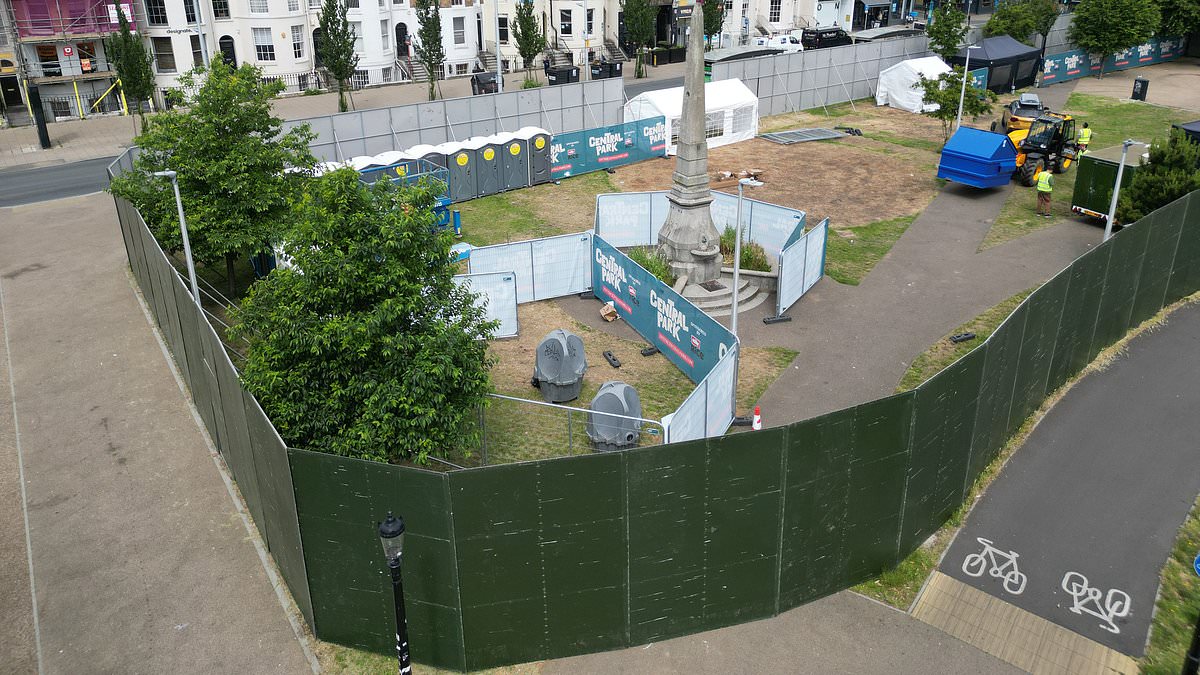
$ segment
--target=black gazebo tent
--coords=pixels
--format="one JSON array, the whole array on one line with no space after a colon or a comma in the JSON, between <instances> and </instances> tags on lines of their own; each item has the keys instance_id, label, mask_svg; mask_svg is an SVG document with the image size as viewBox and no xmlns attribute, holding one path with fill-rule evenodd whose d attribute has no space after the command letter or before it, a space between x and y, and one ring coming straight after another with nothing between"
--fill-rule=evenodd
<instances>
[{"instance_id":1,"label":"black gazebo tent","mask_svg":"<svg viewBox=\"0 0 1200 675\"><path fill-rule=\"evenodd\" d=\"M987 88L998 93L1008 93L1017 89L1033 85L1036 81L1039 59L1039 49L1024 44L1006 35L982 39L971 52L970 69L988 68ZM958 54L951 58L951 64L961 66L965 64L967 48L965 46Z\"/></svg>"}]
</instances>

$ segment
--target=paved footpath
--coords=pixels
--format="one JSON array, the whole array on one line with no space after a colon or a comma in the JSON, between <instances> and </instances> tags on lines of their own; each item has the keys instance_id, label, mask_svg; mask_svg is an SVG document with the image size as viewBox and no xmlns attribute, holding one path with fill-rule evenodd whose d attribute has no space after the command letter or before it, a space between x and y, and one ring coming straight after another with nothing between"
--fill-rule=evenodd
<instances>
[{"instance_id":1,"label":"paved footpath","mask_svg":"<svg viewBox=\"0 0 1200 675\"><path fill-rule=\"evenodd\" d=\"M133 292L111 197L99 194L0 211L0 673L173 673L178 672L309 673L310 665L264 569L251 538Z\"/></svg>"},{"instance_id":2,"label":"paved footpath","mask_svg":"<svg viewBox=\"0 0 1200 675\"><path fill-rule=\"evenodd\" d=\"M1200 490L1200 414L1200 304L1173 313L1166 326L1132 340L1127 353L1103 372L1089 375L1048 413L969 517L942 562L940 572L1129 656L1142 656L1159 585L1159 571L1174 545L1176 534ZM978 539L988 540L999 552L980 557L985 547Z\"/></svg>"}]
</instances>

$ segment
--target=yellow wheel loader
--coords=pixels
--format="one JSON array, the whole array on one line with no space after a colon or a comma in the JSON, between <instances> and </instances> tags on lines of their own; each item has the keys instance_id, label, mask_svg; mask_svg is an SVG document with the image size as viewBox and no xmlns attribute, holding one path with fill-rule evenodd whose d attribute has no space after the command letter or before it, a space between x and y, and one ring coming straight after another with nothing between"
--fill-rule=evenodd
<instances>
[{"instance_id":1,"label":"yellow wheel loader","mask_svg":"<svg viewBox=\"0 0 1200 675\"><path fill-rule=\"evenodd\" d=\"M1048 112L1041 115L1031 123L1028 129L1013 130L1008 135L1017 151L1016 163L1017 167L1016 174L1020 183L1028 188L1036 183L1038 173L1047 169L1055 173L1064 173L1076 159L1078 152L1075 131L1074 116Z\"/></svg>"}]
</instances>

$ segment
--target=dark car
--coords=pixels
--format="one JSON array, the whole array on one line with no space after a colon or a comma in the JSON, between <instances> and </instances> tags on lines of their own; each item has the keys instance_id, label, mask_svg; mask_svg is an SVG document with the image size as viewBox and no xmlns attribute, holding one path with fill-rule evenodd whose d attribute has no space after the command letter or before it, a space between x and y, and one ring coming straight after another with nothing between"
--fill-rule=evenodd
<instances>
[{"instance_id":1,"label":"dark car","mask_svg":"<svg viewBox=\"0 0 1200 675\"><path fill-rule=\"evenodd\" d=\"M822 28L805 28L802 33L801 40L804 49L808 50L839 46L852 44L852 37L843 29L837 26Z\"/></svg>"},{"instance_id":2,"label":"dark car","mask_svg":"<svg viewBox=\"0 0 1200 675\"><path fill-rule=\"evenodd\" d=\"M472 74L471 81L472 93L476 95L481 94L493 94L498 92L497 76L496 72L486 71Z\"/></svg>"}]
</instances>

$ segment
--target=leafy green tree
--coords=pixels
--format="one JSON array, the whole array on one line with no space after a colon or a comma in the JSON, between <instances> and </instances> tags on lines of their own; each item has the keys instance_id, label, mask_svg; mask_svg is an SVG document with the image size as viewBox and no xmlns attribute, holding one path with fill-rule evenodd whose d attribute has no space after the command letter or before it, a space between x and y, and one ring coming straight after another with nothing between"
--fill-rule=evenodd
<instances>
[{"instance_id":1,"label":"leafy green tree","mask_svg":"<svg viewBox=\"0 0 1200 675\"><path fill-rule=\"evenodd\" d=\"M134 107L144 129L145 121L142 103L152 99L155 83L150 56L142 40L132 32L129 22L120 7L115 4L119 23L119 31L105 40L105 50L116 71L121 88L124 92L128 103Z\"/></svg>"},{"instance_id":2,"label":"leafy green tree","mask_svg":"<svg viewBox=\"0 0 1200 675\"><path fill-rule=\"evenodd\" d=\"M263 83L260 69L246 64L235 70L221 59L214 59L208 71L201 67L180 77L184 91L197 91L186 110L164 111L148 119L146 129L133 140L143 150L135 161L134 170L114 179L109 189L138 207L164 250L173 251L182 247L173 192L168 180L153 176L153 171L176 170L195 260L208 266L225 259L231 294L233 290L233 261L239 253L258 253L280 238L287 223L292 201L303 185L304 175L316 163L307 146L314 135L305 125L282 134L281 119L273 115L271 100L284 88L282 82Z\"/></svg>"},{"instance_id":3,"label":"leafy green tree","mask_svg":"<svg viewBox=\"0 0 1200 675\"><path fill-rule=\"evenodd\" d=\"M518 52L522 59L522 65L526 72L524 80L529 84L533 79L529 72L535 58L547 48L547 41L541 30L536 17L532 0L519 0L516 5L512 31ZM531 88L536 85L527 84L525 88Z\"/></svg>"},{"instance_id":4,"label":"leafy green tree","mask_svg":"<svg viewBox=\"0 0 1200 675\"><path fill-rule=\"evenodd\" d=\"M1041 38L1041 56L1044 56L1048 36L1060 14L1060 4L1055 0L1023 0L1023 4L1027 5L1027 10L1031 18L1034 30Z\"/></svg>"},{"instance_id":5,"label":"leafy green tree","mask_svg":"<svg viewBox=\"0 0 1200 675\"><path fill-rule=\"evenodd\" d=\"M1180 131L1174 129L1167 142L1156 141L1150 146L1148 163L1141 166L1119 197L1116 217L1118 223L1131 223L1191 192L1200 189L1200 144L1192 142Z\"/></svg>"},{"instance_id":6,"label":"leafy green tree","mask_svg":"<svg viewBox=\"0 0 1200 675\"><path fill-rule=\"evenodd\" d=\"M702 4L697 2L694 8L698 11L703 11L705 37L709 40L707 48L711 50L713 43L713 38L721 32L725 19L725 3L721 0L712 0Z\"/></svg>"},{"instance_id":7,"label":"leafy green tree","mask_svg":"<svg viewBox=\"0 0 1200 675\"><path fill-rule=\"evenodd\" d=\"M346 84L353 76L360 58L355 52L356 36L347 17L347 5L345 0L325 0L318 23L321 37L317 50L317 56L337 82L338 92L339 112L347 112Z\"/></svg>"},{"instance_id":8,"label":"leafy green tree","mask_svg":"<svg viewBox=\"0 0 1200 675\"><path fill-rule=\"evenodd\" d=\"M1103 58L1124 50L1143 44L1151 38L1160 21L1160 15L1157 4L1148 0L1082 0L1075 10L1074 18L1068 32L1068 39L1090 54ZM1103 76L1103 68L1097 75Z\"/></svg>"},{"instance_id":9,"label":"leafy green tree","mask_svg":"<svg viewBox=\"0 0 1200 675\"><path fill-rule=\"evenodd\" d=\"M1159 5L1161 17L1157 33L1158 37L1182 37L1193 33L1200 32L1200 0L1159 0Z\"/></svg>"},{"instance_id":10,"label":"leafy green tree","mask_svg":"<svg viewBox=\"0 0 1200 675\"><path fill-rule=\"evenodd\" d=\"M432 207L439 188L427 184L399 189L385 180L365 187L355 171L343 169L310 181L297 211L297 223L284 247L295 267L278 269L254 285L239 309L234 311L235 333L250 340L242 380L259 399L289 445L342 455L387 462L411 460L421 464L454 448L489 390L487 338L494 330L470 291L454 282L450 235L436 230Z\"/></svg>"},{"instance_id":11,"label":"leafy green tree","mask_svg":"<svg viewBox=\"0 0 1200 675\"><path fill-rule=\"evenodd\" d=\"M645 77L643 58L644 47L652 43L655 37L655 25L658 7L650 4L648 0L623 0L621 4L623 10L627 37L636 48L635 63L635 78Z\"/></svg>"},{"instance_id":12,"label":"leafy green tree","mask_svg":"<svg viewBox=\"0 0 1200 675\"><path fill-rule=\"evenodd\" d=\"M1034 18L1030 10L1028 1L1016 0L999 4L983 28L983 34L988 37L1006 35L1032 46L1033 42L1031 37L1036 31L1034 24Z\"/></svg>"},{"instance_id":13,"label":"leafy green tree","mask_svg":"<svg viewBox=\"0 0 1200 675\"><path fill-rule=\"evenodd\" d=\"M966 15L958 9L955 3L948 2L940 5L933 13L932 19L927 29L927 33L929 40L929 49L947 62L957 54L964 41L968 29Z\"/></svg>"},{"instance_id":14,"label":"leafy green tree","mask_svg":"<svg viewBox=\"0 0 1200 675\"><path fill-rule=\"evenodd\" d=\"M446 56L442 41L442 31L439 4L439 0L415 0L415 7L419 26L417 35L419 42L415 47L418 60L426 70L428 85L428 100L436 100L436 83L442 73Z\"/></svg>"},{"instance_id":15,"label":"leafy green tree","mask_svg":"<svg viewBox=\"0 0 1200 675\"><path fill-rule=\"evenodd\" d=\"M948 141L957 115L960 95L962 91L964 69L960 66L955 66L951 72L944 73L935 79L922 77L913 87L922 91L923 102L928 105L937 105L936 109L921 112L923 114L942 121L943 144ZM963 117L972 119L991 113L992 105L997 99L997 95L989 90L976 87L968 76L965 94L962 98L963 102Z\"/></svg>"}]
</instances>

